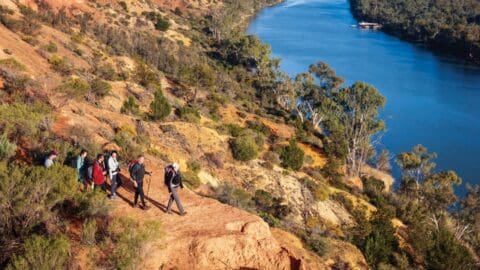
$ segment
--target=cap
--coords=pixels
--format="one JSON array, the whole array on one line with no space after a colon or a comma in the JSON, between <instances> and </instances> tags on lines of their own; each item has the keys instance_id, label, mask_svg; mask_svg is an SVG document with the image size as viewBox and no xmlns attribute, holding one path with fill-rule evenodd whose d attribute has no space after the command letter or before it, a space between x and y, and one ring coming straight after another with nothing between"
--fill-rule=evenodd
<instances>
[{"instance_id":1,"label":"cap","mask_svg":"<svg viewBox=\"0 0 480 270\"><path fill-rule=\"evenodd\" d=\"M176 170L174 171L179 171L180 167L181 166L177 163L175 161L172 165L172 167Z\"/></svg>"}]
</instances>

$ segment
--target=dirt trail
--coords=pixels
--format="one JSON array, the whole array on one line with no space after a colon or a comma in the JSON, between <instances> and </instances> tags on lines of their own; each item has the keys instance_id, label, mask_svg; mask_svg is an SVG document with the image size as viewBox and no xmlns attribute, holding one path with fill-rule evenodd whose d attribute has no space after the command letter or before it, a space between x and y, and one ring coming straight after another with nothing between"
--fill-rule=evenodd
<instances>
[{"instance_id":1,"label":"dirt trail","mask_svg":"<svg viewBox=\"0 0 480 270\"><path fill-rule=\"evenodd\" d=\"M173 206L174 215L166 215L165 210L169 195L163 184L163 174L161 169L163 165L155 167L147 163L147 167L153 171L153 176L145 181L145 194L148 190L148 181L152 180L146 203L152 208L146 211L131 207L134 195L134 188L126 178L122 177L124 184L118 191L119 199L113 202L115 208L113 216L129 216L141 221L156 219L161 221L164 235L155 248L151 249L144 257L144 269L238 269L244 267L259 269L309 269L302 260L298 259L285 247L280 245L272 235L267 224L257 216L221 203L215 200L198 196L193 192L185 188L179 192L184 208L188 212L186 216L179 216L175 205Z\"/></svg>"}]
</instances>

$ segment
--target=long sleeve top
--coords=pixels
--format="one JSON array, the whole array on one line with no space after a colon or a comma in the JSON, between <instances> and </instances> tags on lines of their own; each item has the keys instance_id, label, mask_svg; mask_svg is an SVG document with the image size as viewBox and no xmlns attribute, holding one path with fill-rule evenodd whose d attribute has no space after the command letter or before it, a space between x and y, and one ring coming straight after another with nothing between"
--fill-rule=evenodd
<instances>
[{"instance_id":1,"label":"long sleeve top","mask_svg":"<svg viewBox=\"0 0 480 270\"><path fill-rule=\"evenodd\" d=\"M108 171L110 179L112 179L113 176L118 174L118 172L119 164L117 160L111 156L110 157L108 160L108 167L109 171Z\"/></svg>"},{"instance_id":2,"label":"long sleeve top","mask_svg":"<svg viewBox=\"0 0 480 270\"><path fill-rule=\"evenodd\" d=\"M93 166L93 173L92 171L93 177L93 182L98 185L100 185L104 183L105 182L105 178L103 173L103 169L101 165L100 165L98 161L95 161L94 165Z\"/></svg>"},{"instance_id":3,"label":"long sleeve top","mask_svg":"<svg viewBox=\"0 0 480 270\"><path fill-rule=\"evenodd\" d=\"M44 162L44 167L47 168L51 167L54 163L52 159L48 158L46 158Z\"/></svg>"},{"instance_id":4,"label":"long sleeve top","mask_svg":"<svg viewBox=\"0 0 480 270\"><path fill-rule=\"evenodd\" d=\"M84 172L85 166L85 162L84 158L83 158L79 155L76 160L76 168L78 179L81 180L85 178Z\"/></svg>"},{"instance_id":5,"label":"long sleeve top","mask_svg":"<svg viewBox=\"0 0 480 270\"><path fill-rule=\"evenodd\" d=\"M145 165L143 164L136 163L132 169L131 175L132 179L138 183L143 182L144 177L147 172L145 170Z\"/></svg>"}]
</instances>

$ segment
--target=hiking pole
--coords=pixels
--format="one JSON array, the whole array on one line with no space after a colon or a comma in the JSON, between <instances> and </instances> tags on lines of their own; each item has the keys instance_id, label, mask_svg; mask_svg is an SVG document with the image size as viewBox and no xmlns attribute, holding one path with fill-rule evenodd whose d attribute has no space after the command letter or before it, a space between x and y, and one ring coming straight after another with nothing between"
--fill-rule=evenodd
<instances>
[{"instance_id":1,"label":"hiking pole","mask_svg":"<svg viewBox=\"0 0 480 270\"><path fill-rule=\"evenodd\" d=\"M148 197L149 193L151 179L151 175L149 173L149 178L147 179L149 179L148 183L147 192L147 196L145 197L150 198Z\"/></svg>"}]
</instances>

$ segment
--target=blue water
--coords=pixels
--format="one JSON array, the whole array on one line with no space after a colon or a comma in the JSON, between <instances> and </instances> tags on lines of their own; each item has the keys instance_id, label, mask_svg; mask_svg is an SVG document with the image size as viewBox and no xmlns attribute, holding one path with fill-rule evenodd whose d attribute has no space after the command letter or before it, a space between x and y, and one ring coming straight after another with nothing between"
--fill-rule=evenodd
<instances>
[{"instance_id":1,"label":"blue water","mask_svg":"<svg viewBox=\"0 0 480 270\"><path fill-rule=\"evenodd\" d=\"M383 146L395 154L410 150L415 144L424 144L430 151L438 153L437 169L446 170L454 170L468 183L480 183L480 68L463 63L457 59L438 55L418 46L381 32L361 30L351 26L357 23L351 14L347 0L316 0L304 1L288 0L282 4L263 10L252 22L248 31L259 36L262 41L271 45L274 57L282 58L281 68L292 75L306 71L309 65L320 60L326 62L350 84L356 81L364 81L373 85L387 98L387 104L382 114L388 129L383 138ZM399 173L396 167L394 174L398 177Z\"/></svg>"}]
</instances>

